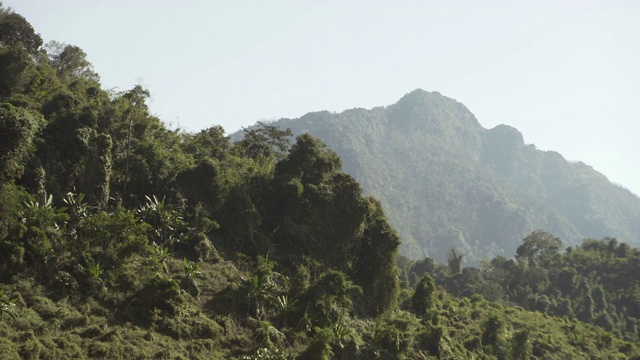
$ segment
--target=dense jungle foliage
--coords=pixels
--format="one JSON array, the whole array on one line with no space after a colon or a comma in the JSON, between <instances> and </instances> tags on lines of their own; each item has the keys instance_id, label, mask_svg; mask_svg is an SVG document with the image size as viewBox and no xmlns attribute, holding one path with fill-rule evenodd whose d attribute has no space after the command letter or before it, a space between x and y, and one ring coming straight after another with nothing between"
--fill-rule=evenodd
<instances>
[{"instance_id":1,"label":"dense jungle foliage","mask_svg":"<svg viewBox=\"0 0 640 360\"><path fill-rule=\"evenodd\" d=\"M150 92L140 86L124 92L105 91L81 48L52 42L46 45L23 16L0 5L0 359L121 358L152 359L472 359L640 359L637 343L640 290L637 279L639 250L611 239L587 242L561 254L559 240L541 231L526 237L513 260L499 257L477 269L462 268L464 254L452 249L446 266L428 258L418 261L397 256L401 239L387 221L380 202L364 194L358 182L341 170L341 158L319 140L305 133L292 140L292 132L264 124L245 131L243 139L233 144L218 125L193 134L167 128L145 105Z\"/></svg>"},{"instance_id":2,"label":"dense jungle foliage","mask_svg":"<svg viewBox=\"0 0 640 360\"><path fill-rule=\"evenodd\" d=\"M281 119L270 124L299 134L308 133L322 140L342 158L345 171L361 183L366 194L374 196L382 203L390 223L402 238L401 254L413 259L420 259L426 256L445 262L452 246L465 254L470 265L498 255L509 257L515 253L521 239L537 229L544 229L562 238L566 245L576 246L585 238L616 237L635 247L640 246L640 198L629 191L608 181L606 177L582 162L569 163L557 152L537 150L534 145L525 145L522 135L512 127L501 125L489 130L483 128L463 104L434 92L415 90L401 98L396 104L372 109L352 109L339 113L321 112L309 113L297 119ZM237 139L243 134L234 134L232 138Z\"/></svg>"},{"instance_id":3,"label":"dense jungle foliage","mask_svg":"<svg viewBox=\"0 0 640 360\"><path fill-rule=\"evenodd\" d=\"M561 252L562 240L546 232L538 230L526 237L518 248L514 260L500 256L488 261L482 261L479 268L461 266L464 255L452 250L446 265L439 264L429 257L415 262L402 257L399 263L403 280L413 287L426 272L450 294L462 297L480 295L487 300L519 306L525 309L593 324L629 341L640 342L640 280L638 276L640 268L640 250L619 242L614 238L606 238L601 240L587 239L579 246L567 248Z\"/></svg>"}]
</instances>

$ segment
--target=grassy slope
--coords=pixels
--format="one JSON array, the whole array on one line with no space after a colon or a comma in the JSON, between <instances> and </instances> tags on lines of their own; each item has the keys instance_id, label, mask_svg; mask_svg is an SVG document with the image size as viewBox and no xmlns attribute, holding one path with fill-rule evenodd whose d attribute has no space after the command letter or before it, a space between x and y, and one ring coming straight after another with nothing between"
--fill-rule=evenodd
<instances>
[{"instance_id":1,"label":"grassy slope","mask_svg":"<svg viewBox=\"0 0 640 360\"><path fill-rule=\"evenodd\" d=\"M95 299L110 296L97 294L75 298L52 299L52 291L24 278L11 285L0 285L7 296L18 300L10 313L5 310L0 319L0 359L34 358L48 359L71 358L114 358L229 359L254 354L261 347L281 350L285 353L300 354L318 339L297 318L285 326L274 317L262 320L249 317L237 305L243 301L235 290L251 267L243 262L220 261L216 263L204 263L197 281L201 295L194 297L182 291L186 300L174 314L156 310L149 323L135 322L136 314L127 314L127 309L109 307L107 302ZM377 319L359 319L351 316L345 322L352 331L345 333L341 342L355 349L360 358L431 358L438 350L444 357L471 358L495 358L502 354L511 355L515 334L525 329L529 333L526 350L533 358L558 359L588 359L629 358L640 355L637 348L616 338L600 329L580 323L485 301L480 296L469 299L454 298L439 290L439 301L429 320L420 320L406 310L396 310ZM497 314L503 326L496 346L482 346L483 325L492 314ZM167 263L169 277L181 278L180 261L172 258ZM341 347L333 343L334 352L337 358ZM443 328L442 334L434 336L434 329ZM436 351L433 345L434 339L440 339ZM404 290L406 300L411 291Z\"/></svg>"}]
</instances>

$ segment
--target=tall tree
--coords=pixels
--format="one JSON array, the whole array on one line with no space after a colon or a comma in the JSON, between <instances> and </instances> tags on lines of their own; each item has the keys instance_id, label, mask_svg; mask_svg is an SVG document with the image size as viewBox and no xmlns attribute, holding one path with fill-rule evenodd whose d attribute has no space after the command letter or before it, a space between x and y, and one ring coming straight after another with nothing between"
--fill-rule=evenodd
<instances>
[{"instance_id":1,"label":"tall tree","mask_svg":"<svg viewBox=\"0 0 640 360\"><path fill-rule=\"evenodd\" d=\"M145 107L145 101L150 95L149 91L143 88L139 85L136 85L133 89L123 96L131 102L132 106L128 114L129 125L128 127L126 151L126 162L124 184L124 190L123 192L126 199L127 195L127 188L129 181L129 177L131 150L131 145L133 126L136 117L140 116L140 113L143 106Z\"/></svg>"},{"instance_id":2,"label":"tall tree","mask_svg":"<svg viewBox=\"0 0 640 360\"><path fill-rule=\"evenodd\" d=\"M388 224L380 202L372 198L367 198L368 211L363 224L364 228L363 232L351 249L351 260L353 277L362 288L365 296L365 306L371 315L378 315L395 307L399 286L397 278L396 257L401 241L394 229Z\"/></svg>"},{"instance_id":3,"label":"tall tree","mask_svg":"<svg viewBox=\"0 0 640 360\"><path fill-rule=\"evenodd\" d=\"M50 51L49 55L51 64L56 70L59 77L68 81L79 79L86 81L91 81L95 82L99 81L99 75L94 71L93 66L86 58L86 53L80 48L74 45L67 45L53 42L46 45Z\"/></svg>"},{"instance_id":4,"label":"tall tree","mask_svg":"<svg viewBox=\"0 0 640 360\"><path fill-rule=\"evenodd\" d=\"M366 207L361 196L362 190L352 177L340 172L340 161L336 154L327 148L323 143L309 135L300 135L293 146L288 156L277 164L274 177L274 188L276 193L272 202L273 222L272 226L276 231L274 241L284 252L295 253L319 258L342 270L346 270L347 250L357 233L365 215Z\"/></svg>"},{"instance_id":5,"label":"tall tree","mask_svg":"<svg viewBox=\"0 0 640 360\"><path fill-rule=\"evenodd\" d=\"M9 9L3 8L0 2L0 47L11 46L18 46L32 54L36 52L42 45L43 41L39 34L35 33L33 28L25 18Z\"/></svg>"},{"instance_id":6,"label":"tall tree","mask_svg":"<svg viewBox=\"0 0 640 360\"><path fill-rule=\"evenodd\" d=\"M254 159L260 156L267 157L273 157L278 160L283 159L290 146L290 140L292 133L290 129L282 130L275 126L266 124L262 122L258 122L258 126L251 129L243 129L243 139L236 143L236 149L244 155Z\"/></svg>"},{"instance_id":7,"label":"tall tree","mask_svg":"<svg viewBox=\"0 0 640 360\"><path fill-rule=\"evenodd\" d=\"M524 239L522 244L517 249L516 254L516 258L521 259L525 259L532 263L539 264L543 259L547 259L558 252L562 245L562 241L560 239L545 231L540 230L536 230Z\"/></svg>"}]
</instances>

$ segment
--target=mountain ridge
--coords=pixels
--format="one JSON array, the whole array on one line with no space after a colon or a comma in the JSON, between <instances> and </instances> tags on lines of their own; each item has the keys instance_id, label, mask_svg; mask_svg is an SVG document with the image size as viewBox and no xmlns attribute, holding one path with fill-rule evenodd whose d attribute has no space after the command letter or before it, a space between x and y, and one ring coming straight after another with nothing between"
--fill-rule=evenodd
<instances>
[{"instance_id":1,"label":"mountain ridge","mask_svg":"<svg viewBox=\"0 0 640 360\"><path fill-rule=\"evenodd\" d=\"M450 249L455 248L466 254L468 260L474 262L497 255L511 255L522 238L535 229L548 230L561 238L567 246L576 245L585 238L615 237L636 245L640 243L640 228L635 224L640 217L640 198L626 189L612 183L602 174L582 162L568 162L559 152L538 150L534 145L525 143L522 133L512 126L501 124L490 129L484 128L464 104L439 93L417 89L406 94L393 104L370 109L354 108L338 113L323 111L308 113L296 119L281 119L268 124L282 128L290 128L295 135L307 132L328 144L342 159L344 171L355 177L363 186L366 192L380 199L392 223L403 239L402 253L413 258L430 256L443 261Z\"/></svg>"}]
</instances>

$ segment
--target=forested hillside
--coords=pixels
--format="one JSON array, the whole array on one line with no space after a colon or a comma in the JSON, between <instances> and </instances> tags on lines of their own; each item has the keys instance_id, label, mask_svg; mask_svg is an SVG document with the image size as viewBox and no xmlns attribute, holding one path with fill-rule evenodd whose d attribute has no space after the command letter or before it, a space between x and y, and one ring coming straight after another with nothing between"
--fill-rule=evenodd
<instances>
[{"instance_id":1,"label":"forested hillside","mask_svg":"<svg viewBox=\"0 0 640 360\"><path fill-rule=\"evenodd\" d=\"M640 280L637 275L640 268L640 251L611 237L600 240L587 239L581 245L560 251L563 247L562 240L544 231L536 231L526 237L518 247L513 260L500 256L488 261L483 261L478 268L461 266L462 254L451 251L446 267L429 258L418 261L402 259L400 263L402 278L413 287L424 273L432 275L449 293L464 297L479 295L489 300L521 306L526 309L593 324L612 332L618 336L636 342L640 341Z\"/></svg>"},{"instance_id":2,"label":"forested hillside","mask_svg":"<svg viewBox=\"0 0 640 360\"><path fill-rule=\"evenodd\" d=\"M391 223L403 239L402 254L417 259L428 256L444 261L452 247L464 254L467 261L474 264L497 255L512 256L522 238L537 229L544 229L562 238L566 245L577 245L585 238L614 237L636 246L640 245L640 198L627 190L609 182L607 178L584 163L571 163L554 151L539 151L534 145L526 145L520 133L512 127L501 125L489 130L483 128L463 104L434 92L416 90L401 98L395 105L370 109L351 109L341 113L319 112L307 114L297 119L282 119L269 124L283 129L288 128L295 134L309 133L328 144L343 160L345 172L355 177L362 185L366 193L379 198ZM241 133L232 137L241 139Z\"/></svg>"},{"instance_id":3,"label":"forested hillside","mask_svg":"<svg viewBox=\"0 0 640 360\"><path fill-rule=\"evenodd\" d=\"M340 156L308 133L293 138L291 131L264 125L245 131L243 140L233 143L217 125L193 134L171 129L150 113L146 103L150 92L140 86L120 92L103 89L84 52L76 46L53 43L43 46L41 38L24 17L0 6L0 283L0 359L122 358L153 359L436 359L448 358L511 359L640 359L637 337L639 286L636 278L638 249L609 240L605 252L598 241L561 255L554 237L548 247L526 238L515 260L498 258L481 271L462 270L461 255L453 251L446 266L427 258L419 262L396 256L402 240L388 223L380 201L365 195L356 179L343 172ZM473 278L494 284L491 291L470 290ZM567 276L539 270L548 263L566 267ZM569 302L562 317L547 303ZM540 310L524 300L540 297ZM598 290L599 276L612 280ZM571 288L558 287L556 281L570 281Z\"/></svg>"}]
</instances>

